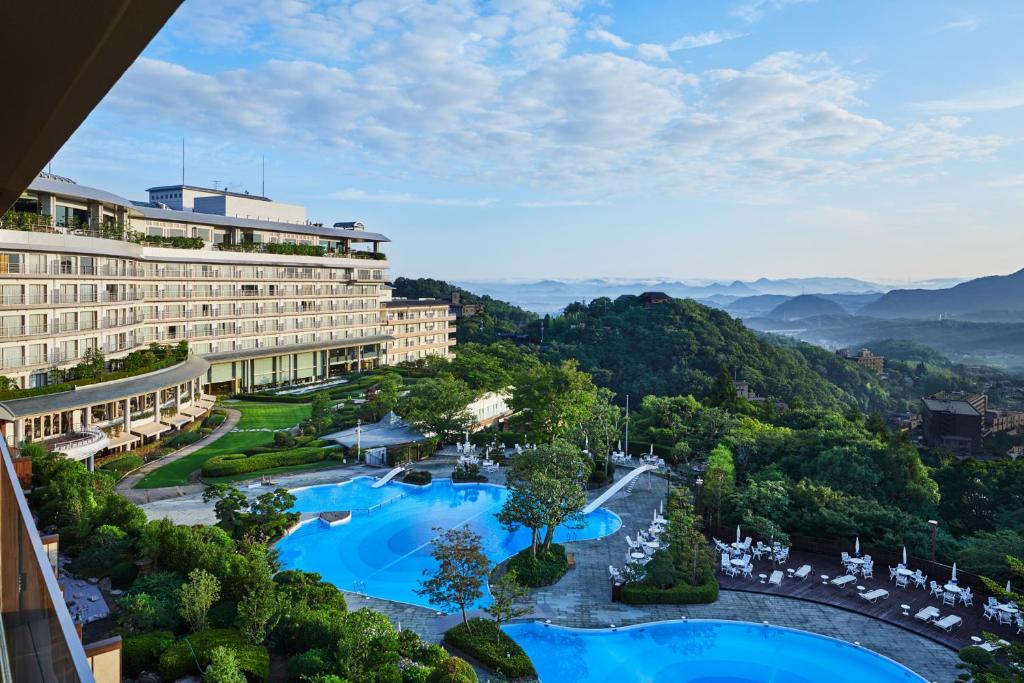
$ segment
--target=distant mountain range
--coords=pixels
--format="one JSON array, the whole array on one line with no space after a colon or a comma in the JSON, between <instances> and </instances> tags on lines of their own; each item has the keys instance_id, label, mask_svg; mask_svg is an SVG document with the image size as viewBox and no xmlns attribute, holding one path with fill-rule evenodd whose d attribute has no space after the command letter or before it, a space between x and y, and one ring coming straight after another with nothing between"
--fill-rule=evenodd
<instances>
[{"instance_id":1,"label":"distant mountain range","mask_svg":"<svg viewBox=\"0 0 1024 683\"><path fill-rule=\"evenodd\" d=\"M677 298L691 298L712 306L725 309L740 317L765 314L788 297L806 294L816 294L837 302L851 313L864 304L891 289L893 285L843 277L815 277L779 279L762 278L752 281L698 281L597 278L582 280L556 280L550 279L528 282L504 281L462 281L455 283L472 291L506 301L541 314L559 312L574 301L591 301L600 297L615 298L624 294L638 294L645 291L660 291ZM762 309L758 303L747 301L734 311L730 306L734 303L764 295L779 296L772 305ZM923 289L948 286L960 281L943 279L911 283ZM746 305L755 305L757 310L747 310Z\"/></svg>"},{"instance_id":2,"label":"distant mountain range","mask_svg":"<svg viewBox=\"0 0 1024 683\"><path fill-rule=\"evenodd\" d=\"M865 306L859 311L861 315L884 318L937 319L947 318L970 319L980 318L990 320L1019 318L1020 312L1024 312L1024 270L1007 275L983 277L965 282L947 289L932 290L918 289L902 289L890 291L875 301Z\"/></svg>"},{"instance_id":3,"label":"distant mountain range","mask_svg":"<svg viewBox=\"0 0 1024 683\"><path fill-rule=\"evenodd\" d=\"M787 299L774 308L768 313L768 317L783 320L798 320L818 316L845 316L850 315L840 304L820 296L812 295L801 295Z\"/></svg>"}]
</instances>

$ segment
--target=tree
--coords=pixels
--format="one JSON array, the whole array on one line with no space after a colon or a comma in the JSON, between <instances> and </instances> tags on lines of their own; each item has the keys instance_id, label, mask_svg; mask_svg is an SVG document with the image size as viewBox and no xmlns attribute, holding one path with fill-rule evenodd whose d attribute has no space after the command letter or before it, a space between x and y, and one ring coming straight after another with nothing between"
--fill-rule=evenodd
<instances>
[{"instance_id":1,"label":"tree","mask_svg":"<svg viewBox=\"0 0 1024 683\"><path fill-rule=\"evenodd\" d=\"M716 516L716 526L721 526L722 502L728 499L735 487L735 471L731 451L725 446L719 443L709 455L705 475L705 494L713 503Z\"/></svg>"},{"instance_id":2,"label":"tree","mask_svg":"<svg viewBox=\"0 0 1024 683\"><path fill-rule=\"evenodd\" d=\"M204 683L246 683L246 678L240 669L238 661L233 652L224 646L217 646L210 653L210 662L203 677Z\"/></svg>"},{"instance_id":3,"label":"tree","mask_svg":"<svg viewBox=\"0 0 1024 683\"><path fill-rule=\"evenodd\" d=\"M238 604L236 621L239 628L253 643L258 644L263 642L268 634L280 621L285 604L281 597L274 590L275 585L270 581L259 585L256 589L246 594Z\"/></svg>"},{"instance_id":4,"label":"tree","mask_svg":"<svg viewBox=\"0 0 1024 683\"><path fill-rule=\"evenodd\" d=\"M501 624L530 613L533 609L522 602L529 592L528 588L519 583L516 571L513 569L508 571L497 581L490 585L490 590L492 602L485 610L491 617L500 629Z\"/></svg>"},{"instance_id":5,"label":"tree","mask_svg":"<svg viewBox=\"0 0 1024 683\"><path fill-rule=\"evenodd\" d=\"M262 494L252 502L249 515L244 518L245 530L246 535L256 540L267 541L283 534L288 527L298 521L299 513L289 512L296 500L295 496L286 489L279 487L273 491Z\"/></svg>"},{"instance_id":6,"label":"tree","mask_svg":"<svg viewBox=\"0 0 1024 683\"><path fill-rule=\"evenodd\" d=\"M673 489L670 493L664 539L673 565L678 575L691 585L701 585L714 570L714 557L702 531L702 521L695 513L691 502L681 489Z\"/></svg>"},{"instance_id":7,"label":"tree","mask_svg":"<svg viewBox=\"0 0 1024 683\"><path fill-rule=\"evenodd\" d=\"M732 413L741 413L743 408L742 401L736 390L735 385L726 367L723 364L720 368L714 384L711 389L705 402L709 405L721 408Z\"/></svg>"},{"instance_id":8,"label":"tree","mask_svg":"<svg viewBox=\"0 0 1024 683\"><path fill-rule=\"evenodd\" d=\"M207 614L214 603L220 598L220 583L215 576L201 569L193 569L189 575L189 580L179 588L179 610L182 617L191 626L193 633L202 630L206 627Z\"/></svg>"},{"instance_id":9,"label":"tree","mask_svg":"<svg viewBox=\"0 0 1024 683\"><path fill-rule=\"evenodd\" d=\"M383 376L378 384L370 402L374 418L379 421L388 413L396 408L400 399L400 394L403 383L402 377L394 372L389 372Z\"/></svg>"},{"instance_id":10,"label":"tree","mask_svg":"<svg viewBox=\"0 0 1024 683\"><path fill-rule=\"evenodd\" d=\"M235 487L220 483L209 486L203 493L203 501L207 503L212 500L216 501L214 511L220 526L234 537L239 528L244 511L248 510L250 504L245 494Z\"/></svg>"},{"instance_id":11,"label":"tree","mask_svg":"<svg viewBox=\"0 0 1024 683\"><path fill-rule=\"evenodd\" d=\"M515 412L512 418L513 427L525 433L528 440L539 443L548 443L558 438L564 437L590 418L597 400L597 390L590 375L578 369L576 361L567 360L558 365L544 365L519 374L516 378L511 407Z\"/></svg>"},{"instance_id":12,"label":"tree","mask_svg":"<svg viewBox=\"0 0 1024 683\"><path fill-rule=\"evenodd\" d=\"M421 588L415 592L428 597L430 604L449 609L457 607L461 610L463 622L469 628L465 609L483 596L482 586L489 570L489 561L482 549L480 536L468 528L453 528L434 538L432 556L439 566L431 573L423 572L431 578L421 581ZM435 528L439 533L442 528Z\"/></svg>"},{"instance_id":13,"label":"tree","mask_svg":"<svg viewBox=\"0 0 1024 683\"><path fill-rule=\"evenodd\" d=\"M506 477L510 494L505 506L499 514L499 520L508 528L518 528L519 524L533 531L532 550L536 557L537 533L541 527L546 527L543 543L543 552L550 550L556 528L561 524L580 522L582 509L587 503L585 484L590 472L589 461L574 444L564 441L557 441L549 445L541 445L515 457Z\"/></svg>"},{"instance_id":14,"label":"tree","mask_svg":"<svg viewBox=\"0 0 1024 683\"><path fill-rule=\"evenodd\" d=\"M341 619L342 627L335 651L335 658L339 667L339 673L346 679L352 681L371 681L383 683L399 683L402 679L401 672L398 667L399 654L398 654L399 642L397 634L391 622L382 614L365 608L345 614Z\"/></svg>"},{"instance_id":15,"label":"tree","mask_svg":"<svg viewBox=\"0 0 1024 683\"><path fill-rule=\"evenodd\" d=\"M414 385L407 395L399 400L397 412L414 427L425 434L433 434L438 436L442 443L456 440L473 424L474 418L466 408L477 396L466 384L447 373L441 373L436 378L424 380Z\"/></svg>"},{"instance_id":16,"label":"tree","mask_svg":"<svg viewBox=\"0 0 1024 683\"><path fill-rule=\"evenodd\" d=\"M623 410L612 402L614 395L609 389L599 388L596 393L594 402L588 415L577 427L574 441L579 446L588 448L596 462L604 462L606 475L609 471L611 466L609 455L621 438L623 430Z\"/></svg>"}]
</instances>

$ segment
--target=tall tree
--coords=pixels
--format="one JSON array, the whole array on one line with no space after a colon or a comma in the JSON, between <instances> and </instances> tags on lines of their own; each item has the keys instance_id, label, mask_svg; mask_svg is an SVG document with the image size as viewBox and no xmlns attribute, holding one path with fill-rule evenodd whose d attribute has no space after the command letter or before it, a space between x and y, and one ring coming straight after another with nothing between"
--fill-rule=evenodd
<instances>
[{"instance_id":1,"label":"tall tree","mask_svg":"<svg viewBox=\"0 0 1024 683\"><path fill-rule=\"evenodd\" d=\"M436 378L423 380L412 387L407 395L398 402L397 411L405 420L422 432L436 435L444 442L449 442L458 438L473 422L473 416L466 408L476 397L476 393L464 383L447 373L441 373Z\"/></svg>"},{"instance_id":2,"label":"tall tree","mask_svg":"<svg viewBox=\"0 0 1024 683\"><path fill-rule=\"evenodd\" d=\"M536 534L540 527L546 527L542 548L545 552L550 549L555 531L559 525L577 522L581 519L581 512L587 501L584 485L590 473L590 462L574 444L560 440L551 444L539 446L516 457L507 475L510 496L499 517L506 526L520 524L534 531L533 552L536 556Z\"/></svg>"},{"instance_id":3,"label":"tall tree","mask_svg":"<svg viewBox=\"0 0 1024 683\"><path fill-rule=\"evenodd\" d=\"M512 419L514 426L525 434L530 441L545 443L567 436L570 432L591 417L593 408L597 401L597 390L590 375L578 369L576 360L567 360L558 365L546 365L518 374L510 407L516 412Z\"/></svg>"},{"instance_id":4,"label":"tall tree","mask_svg":"<svg viewBox=\"0 0 1024 683\"><path fill-rule=\"evenodd\" d=\"M513 569L508 571L498 580L490 585L492 603L484 609L492 618L496 625L500 628L501 624L530 613L533 609L523 602L529 593L529 589L518 582L517 572ZM496 629L496 634L501 632Z\"/></svg>"},{"instance_id":5,"label":"tall tree","mask_svg":"<svg viewBox=\"0 0 1024 683\"><path fill-rule=\"evenodd\" d=\"M726 446L720 444L713 449L709 455L705 475L705 494L714 506L716 517L716 526L721 526L721 518L722 506L727 500L735 488L735 469L731 452Z\"/></svg>"},{"instance_id":6,"label":"tall tree","mask_svg":"<svg viewBox=\"0 0 1024 683\"><path fill-rule=\"evenodd\" d=\"M482 549L481 537L470 529L461 527L447 530L432 540L433 548L432 555L438 566L431 572L425 569L424 574L429 577L421 581L421 587L416 592L427 597L430 604L446 608L460 608L464 624L469 627L466 611L467 607L483 596L483 583L489 571L489 561ZM435 528L438 533L442 528Z\"/></svg>"},{"instance_id":7,"label":"tall tree","mask_svg":"<svg viewBox=\"0 0 1024 683\"><path fill-rule=\"evenodd\" d=\"M189 575L189 579L179 590L180 613L183 619L188 622L194 633L203 630L206 625L207 613L220 596L220 583L214 575L201 569L193 569Z\"/></svg>"}]
</instances>

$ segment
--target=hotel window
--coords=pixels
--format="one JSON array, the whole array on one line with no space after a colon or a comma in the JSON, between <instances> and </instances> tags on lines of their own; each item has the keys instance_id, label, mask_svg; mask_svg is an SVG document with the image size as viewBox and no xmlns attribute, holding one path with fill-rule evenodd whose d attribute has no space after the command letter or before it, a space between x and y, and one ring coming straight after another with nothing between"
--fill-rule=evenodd
<instances>
[{"instance_id":1,"label":"hotel window","mask_svg":"<svg viewBox=\"0 0 1024 683\"><path fill-rule=\"evenodd\" d=\"M0 273L22 273L22 258L21 254L16 253L0 252Z\"/></svg>"},{"instance_id":2,"label":"hotel window","mask_svg":"<svg viewBox=\"0 0 1024 683\"><path fill-rule=\"evenodd\" d=\"M34 274L43 274L47 273L47 255L43 254L28 254L26 258L28 268L26 272Z\"/></svg>"}]
</instances>

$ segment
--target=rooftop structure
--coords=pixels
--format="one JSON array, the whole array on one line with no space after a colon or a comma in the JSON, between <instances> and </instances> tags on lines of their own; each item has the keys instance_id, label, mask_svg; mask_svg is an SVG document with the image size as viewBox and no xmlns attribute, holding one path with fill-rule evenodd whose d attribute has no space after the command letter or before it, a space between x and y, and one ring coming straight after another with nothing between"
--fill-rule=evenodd
<instances>
[{"instance_id":1,"label":"rooftop structure","mask_svg":"<svg viewBox=\"0 0 1024 683\"><path fill-rule=\"evenodd\" d=\"M837 355L855 362L865 368L880 375L884 372L885 357L874 354L866 348L862 348L857 352L847 349L837 351Z\"/></svg>"},{"instance_id":2,"label":"rooftop structure","mask_svg":"<svg viewBox=\"0 0 1024 683\"><path fill-rule=\"evenodd\" d=\"M943 448L960 457L968 457L980 452L985 431L985 422L984 418L987 407L987 397L982 394L938 394L922 399L922 424L924 441L930 446Z\"/></svg>"}]
</instances>

